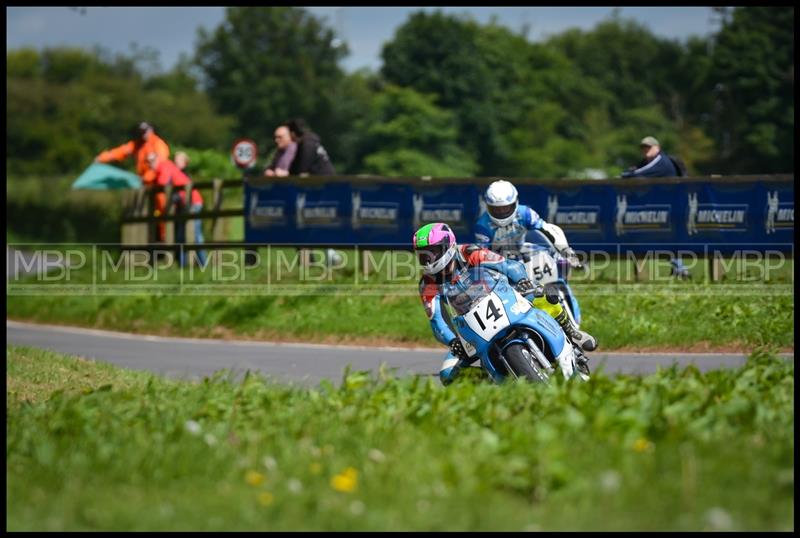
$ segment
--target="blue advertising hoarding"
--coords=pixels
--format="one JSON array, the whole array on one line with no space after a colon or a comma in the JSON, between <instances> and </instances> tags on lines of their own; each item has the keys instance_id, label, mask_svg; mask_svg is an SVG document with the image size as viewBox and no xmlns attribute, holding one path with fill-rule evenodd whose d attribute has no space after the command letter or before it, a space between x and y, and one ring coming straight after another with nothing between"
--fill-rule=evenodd
<instances>
[{"instance_id":1,"label":"blue advertising hoarding","mask_svg":"<svg viewBox=\"0 0 800 538\"><path fill-rule=\"evenodd\" d=\"M572 245L617 253L621 246L628 251L644 251L652 249L679 249L703 252L710 246L722 252L743 248L791 251L794 237L794 185L792 176L772 177L761 179L687 179L536 182L516 181L521 203L531 206L544 219L561 227ZM255 244L340 245L378 245L397 248L408 248L413 231L427 222L448 222L461 242L474 241L474 224L485 207L481 197L489 180L462 181L435 180L431 181L352 178L296 178L281 180L253 178L245 183L245 242Z\"/></svg>"}]
</instances>

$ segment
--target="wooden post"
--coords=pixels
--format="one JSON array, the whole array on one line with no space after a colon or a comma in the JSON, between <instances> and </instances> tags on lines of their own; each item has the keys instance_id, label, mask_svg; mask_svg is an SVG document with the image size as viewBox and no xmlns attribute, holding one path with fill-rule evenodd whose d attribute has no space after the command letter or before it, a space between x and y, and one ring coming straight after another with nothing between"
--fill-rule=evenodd
<instances>
[{"instance_id":1,"label":"wooden post","mask_svg":"<svg viewBox=\"0 0 800 538\"><path fill-rule=\"evenodd\" d=\"M176 205L171 203L172 201L172 193L173 191L171 183L164 187L165 207L162 217L169 215L172 216L176 214ZM165 231L164 244L175 244L175 239L174 228L177 223L176 221L164 221L165 227Z\"/></svg>"},{"instance_id":2,"label":"wooden post","mask_svg":"<svg viewBox=\"0 0 800 538\"><path fill-rule=\"evenodd\" d=\"M191 194L194 186L191 181L184 186L184 198L185 202L184 217L182 220L182 224L184 231L184 237L187 244L197 242L194 233L195 226L194 225L194 220L189 220L191 216L190 212L191 210Z\"/></svg>"},{"instance_id":3,"label":"wooden post","mask_svg":"<svg viewBox=\"0 0 800 538\"><path fill-rule=\"evenodd\" d=\"M634 275L635 281L639 282L643 280L642 275L644 271L644 266L646 262L646 256L640 260L640 256L638 254L634 256L634 269L635 267Z\"/></svg>"},{"instance_id":4,"label":"wooden post","mask_svg":"<svg viewBox=\"0 0 800 538\"><path fill-rule=\"evenodd\" d=\"M223 197L222 180L218 178L213 178L213 211L220 211L223 201ZM218 217L214 217L212 223L212 233L211 231L212 242L221 241L225 239L221 237L222 228L219 223L220 219Z\"/></svg>"},{"instance_id":5,"label":"wooden post","mask_svg":"<svg viewBox=\"0 0 800 538\"><path fill-rule=\"evenodd\" d=\"M136 193L135 191L128 191L123 194L123 220L133 215L135 209ZM132 240L131 236L132 230L132 225L122 222L120 229L120 241L122 245L131 244Z\"/></svg>"},{"instance_id":6,"label":"wooden post","mask_svg":"<svg viewBox=\"0 0 800 538\"><path fill-rule=\"evenodd\" d=\"M149 198L145 188L141 187L135 194L135 204L133 210L133 217L145 217L148 213L148 202ZM145 222L128 225L133 229L132 238L132 242L135 244L148 244L148 236L149 224Z\"/></svg>"},{"instance_id":7,"label":"wooden post","mask_svg":"<svg viewBox=\"0 0 800 538\"><path fill-rule=\"evenodd\" d=\"M720 257L714 253L708 260L708 268L711 281L716 282L721 281L724 273Z\"/></svg>"},{"instance_id":8,"label":"wooden post","mask_svg":"<svg viewBox=\"0 0 800 538\"><path fill-rule=\"evenodd\" d=\"M302 269L304 270L308 268L310 264L311 250L304 248L300 248L298 251L299 259L299 263Z\"/></svg>"},{"instance_id":9,"label":"wooden post","mask_svg":"<svg viewBox=\"0 0 800 538\"><path fill-rule=\"evenodd\" d=\"M362 269L364 280L368 279L369 270L370 270L369 260L370 256L369 257L370 250L362 250L361 253Z\"/></svg>"},{"instance_id":10,"label":"wooden post","mask_svg":"<svg viewBox=\"0 0 800 538\"><path fill-rule=\"evenodd\" d=\"M148 229L147 244L151 245L157 242L158 236L158 221L147 222ZM151 188L147 193L148 205L146 214L149 216L155 216L155 200L156 194Z\"/></svg>"}]
</instances>

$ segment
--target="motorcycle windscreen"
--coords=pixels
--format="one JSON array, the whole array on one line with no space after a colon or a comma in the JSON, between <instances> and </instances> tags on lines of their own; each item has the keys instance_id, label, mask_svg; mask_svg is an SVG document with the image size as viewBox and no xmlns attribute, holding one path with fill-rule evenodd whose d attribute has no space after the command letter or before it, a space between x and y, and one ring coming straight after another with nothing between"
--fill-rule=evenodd
<instances>
[{"instance_id":1,"label":"motorcycle windscreen","mask_svg":"<svg viewBox=\"0 0 800 538\"><path fill-rule=\"evenodd\" d=\"M453 307L457 315L463 315L470 311L480 301L490 294L498 282L498 276L492 271L479 266L467 268L459 272L445 287L445 296L448 304Z\"/></svg>"}]
</instances>

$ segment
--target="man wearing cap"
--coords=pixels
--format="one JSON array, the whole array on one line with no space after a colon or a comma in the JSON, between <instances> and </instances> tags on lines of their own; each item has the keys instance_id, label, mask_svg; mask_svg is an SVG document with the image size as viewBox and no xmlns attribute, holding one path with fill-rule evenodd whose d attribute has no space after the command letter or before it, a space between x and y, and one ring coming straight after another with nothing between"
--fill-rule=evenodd
<instances>
[{"instance_id":1,"label":"man wearing cap","mask_svg":"<svg viewBox=\"0 0 800 538\"><path fill-rule=\"evenodd\" d=\"M653 136L647 136L640 141L640 149L644 159L634 167L622 173L620 177L677 177L681 175L669 156L662 151L659 143Z\"/></svg>"},{"instance_id":2,"label":"man wearing cap","mask_svg":"<svg viewBox=\"0 0 800 538\"><path fill-rule=\"evenodd\" d=\"M663 152L657 139L651 136L647 136L640 141L640 149L644 159L634 168L622 173L620 177L677 177L685 175L685 170L678 167L672 157ZM672 268L672 275L681 278L691 278L689 271L682 262L679 257L673 257L670 261ZM676 162L683 162L679 160Z\"/></svg>"},{"instance_id":3,"label":"man wearing cap","mask_svg":"<svg viewBox=\"0 0 800 538\"><path fill-rule=\"evenodd\" d=\"M160 159L168 159L170 154L169 146L159 137L155 133L153 128L148 122L142 122L135 127L132 139L126 143L119 146L102 152L95 158L95 162L106 163L113 161L121 161L133 155L136 159L136 173L141 176L144 185L152 185L156 178L156 173L148 164L147 157L148 153L156 153Z\"/></svg>"},{"instance_id":4,"label":"man wearing cap","mask_svg":"<svg viewBox=\"0 0 800 538\"><path fill-rule=\"evenodd\" d=\"M169 146L159 137L155 134L154 129L149 123L143 121L133 129L132 140L119 146L102 152L95 158L95 162L106 163L113 161L121 161L135 154L136 164L136 173L141 177L144 186L150 186L155 184L157 176L155 169L148 161L148 154L155 154L159 160L168 159L170 154ZM155 196L155 203L154 212L155 216L160 216L166 208L164 196ZM165 242L165 227L162 221L158 228L158 238L160 242Z\"/></svg>"}]
</instances>

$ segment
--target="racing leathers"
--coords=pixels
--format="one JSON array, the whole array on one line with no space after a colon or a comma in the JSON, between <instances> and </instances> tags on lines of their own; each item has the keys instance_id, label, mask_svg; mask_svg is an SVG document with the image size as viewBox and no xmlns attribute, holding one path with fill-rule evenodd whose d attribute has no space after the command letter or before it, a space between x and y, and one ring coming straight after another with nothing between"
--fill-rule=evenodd
<instances>
[{"instance_id":1,"label":"racing leathers","mask_svg":"<svg viewBox=\"0 0 800 538\"><path fill-rule=\"evenodd\" d=\"M452 278L457 271L454 271L445 277L443 271L436 275L423 275L419 285L421 300L428 316L433 334L438 341L450 348L439 372L440 381L445 385L452 382L463 368L478 360L477 356L470 358L465 353L460 341L445 317L443 306L445 299L443 293L445 278ZM457 246L456 262L459 267L473 267L479 265L499 272L506 276L511 284L527 298L532 300L534 306L545 310L552 315L552 297L548 298L544 296L541 287L535 288L527 277L523 264L513 260L509 260L498 254L474 244Z\"/></svg>"},{"instance_id":2,"label":"racing leathers","mask_svg":"<svg viewBox=\"0 0 800 538\"><path fill-rule=\"evenodd\" d=\"M493 221L488 212L484 212L479 218L475 229L476 243L510 258L525 261L522 251L526 235L529 230L536 230L545 236L571 267L577 267L581 265L573 249L569 247L565 235L559 226L548 223L538 215L538 213L528 206L519 204L511 224L500 226ZM566 312L567 307L563 299L559 299L557 304L551 307L547 303L540 307L549 312L556 320L570 339L585 351L593 351L598 343L593 336L579 328ZM548 283L544 290L548 297L557 296L557 291Z\"/></svg>"},{"instance_id":3,"label":"racing leathers","mask_svg":"<svg viewBox=\"0 0 800 538\"><path fill-rule=\"evenodd\" d=\"M529 230L536 230L545 236L553 245L558 252L573 266L580 265L577 257L568 244L564 233L559 226L547 222L539 216L537 212L528 206L519 204L513 221L505 226L498 226L491 218L488 212L484 212L478 219L475 229L475 240L477 245L484 247L505 255L512 253L519 254L521 248Z\"/></svg>"}]
</instances>

